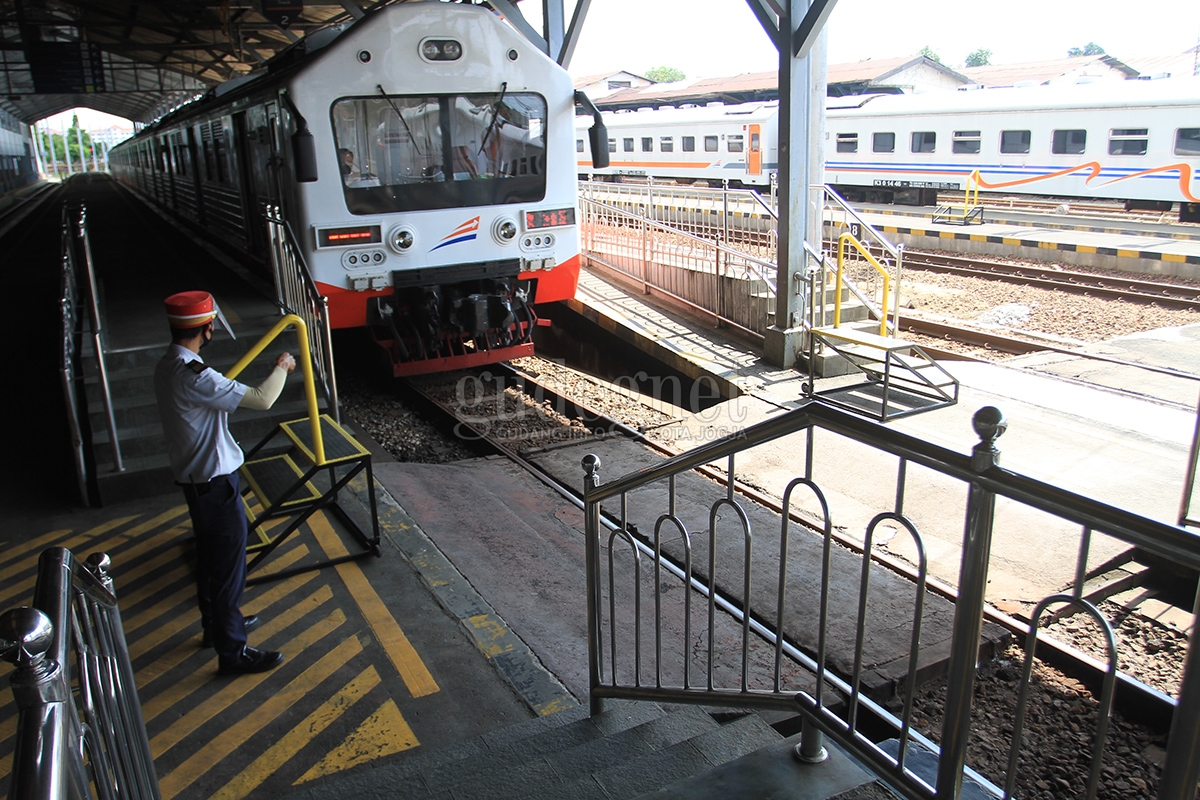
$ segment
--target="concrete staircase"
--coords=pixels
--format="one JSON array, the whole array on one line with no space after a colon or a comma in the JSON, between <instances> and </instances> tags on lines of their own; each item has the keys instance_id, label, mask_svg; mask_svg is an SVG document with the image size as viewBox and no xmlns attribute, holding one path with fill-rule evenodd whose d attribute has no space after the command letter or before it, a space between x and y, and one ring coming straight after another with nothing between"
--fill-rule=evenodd
<instances>
[{"instance_id":1,"label":"concrete staircase","mask_svg":"<svg viewBox=\"0 0 1200 800\"><path fill-rule=\"evenodd\" d=\"M590 718L586 704L540 717L438 750L403 754L346 776L335 776L286 796L290 800L345 800L349 798L508 798L581 800L643 797L736 800L740 798L834 798L852 791L863 800L893 798L866 773L838 752L822 765L802 765L790 755L795 742L784 738L755 714L742 712L709 712L697 707L663 707L653 702L610 702L608 711Z\"/></svg>"}]
</instances>

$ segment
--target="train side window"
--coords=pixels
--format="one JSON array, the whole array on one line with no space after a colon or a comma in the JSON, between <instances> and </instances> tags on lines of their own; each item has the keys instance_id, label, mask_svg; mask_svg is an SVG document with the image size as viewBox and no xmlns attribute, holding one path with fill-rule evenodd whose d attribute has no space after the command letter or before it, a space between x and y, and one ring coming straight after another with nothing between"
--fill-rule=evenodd
<instances>
[{"instance_id":1,"label":"train side window","mask_svg":"<svg viewBox=\"0 0 1200 800\"><path fill-rule=\"evenodd\" d=\"M576 139L576 152L580 153L584 152L584 141L581 139Z\"/></svg>"},{"instance_id":2,"label":"train side window","mask_svg":"<svg viewBox=\"0 0 1200 800\"><path fill-rule=\"evenodd\" d=\"M858 149L858 133L837 133L836 151L840 153L857 153Z\"/></svg>"},{"instance_id":3,"label":"train side window","mask_svg":"<svg viewBox=\"0 0 1200 800\"><path fill-rule=\"evenodd\" d=\"M1000 152L1006 154L1025 154L1030 152L1031 138L1031 132L1027 130L1007 130L1001 132Z\"/></svg>"},{"instance_id":4,"label":"train side window","mask_svg":"<svg viewBox=\"0 0 1200 800\"><path fill-rule=\"evenodd\" d=\"M1079 129L1053 130L1052 149L1052 154L1084 154L1086 143L1086 130Z\"/></svg>"},{"instance_id":5,"label":"train side window","mask_svg":"<svg viewBox=\"0 0 1200 800\"><path fill-rule=\"evenodd\" d=\"M953 135L952 144L952 153L959 154L979 154L981 151L981 131L977 130L969 130L965 131L955 131Z\"/></svg>"},{"instance_id":6,"label":"train side window","mask_svg":"<svg viewBox=\"0 0 1200 800\"><path fill-rule=\"evenodd\" d=\"M660 152L673 152L674 148L674 141L673 137L665 136L660 138Z\"/></svg>"},{"instance_id":7,"label":"train side window","mask_svg":"<svg viewBox=\"0 0 1200 800\"><path fill-rule=\"evenodd\" d=\"M923 132L913 132L911 138L911 152L916 153L930 153L935 152L936 140L936 132L925 131Z\"/></svg>"},{"instance_id":8,"label":"train side window","mask_svg":"<svg viewBox=\"0 0 1200 800\"><path fill-rule=\"evenodd\" d=\"M1145 155L1148 147L1148 128L1127 128L1125 129L1112 129L1110 132L1109 147L1108 151L1110 155Z\"/></svg>"},{"instance_id":9,"label":"train side window","mask_svg":"<svg viewBox=\"0 0 1200 800\"><path fill-rule=\"evenodd\" d=\"M641 142L641 148L642 152L653 152L653 137L642 137Z\"/></svg>"},{"instance_id":10,"label":"train side window","mask_svg":"<svg viewBox=\"0 0 1200 800\"><path fill-rule=\"evenodd\" d=\"M1180 128L1176 132L1174 151L1175 155L1196 156L1200 156L1200 128Z\"/></svg>"},{"instance_id":11,"label":"train side window","mask_svg":"<svg viewBox=\"0 0 1200 800\"><path fill-rule=\"evenodd\" d=\"M634 147L634 138L630 137L625 137L627 138L623 138L622 146L623 152L633 152L635 148Z\"/></svg>"},{"instance_id":12,"label":"train side window","mask_svg":"<svg viewBox=\"0 0 1200 800\"><path fill-rule=\"evenodd\" d=\"M895 134L890 132L873 133L873 152L880 153L893 153L895 150Z\"/></svg>"},{"instance_id":13,"label":"train side window","mask_svg":"<svg viewBox=\"0 0 1200 800\"><path fill-rule=\"evenodd\" d=\"M608 149L611 154L617 152L616 141L615 137L608 140Z\"/></svg>"},{"instance_id":14,"label":"train side window","mask_svg":"<svg viewBox=\"0 0 1200 800\"><path fill-rule=\"evenodd\" d=\"M744 137L741 135L731 135L727 137L727 148L728 152L744 152Z\"/></svg>"},{"instance_id":15,"label":"train side window","mask_svg":"<svg viewBox=\"0 0 1200 800\"><path fill-rule=\"evenodd\" d=\"M712 135L706 135L704 138L704 148L705 152L717 152L718 148L718 136Z\"/></svg>"},{"instance_id":16,"label":"train side window","mask_svg":"<svg viewBox=\"0 0 1200 800\"><path fill-rule=\"evenodd\" d=\"M681 141L682 151L687 152L695 152L695 136L682 136Z\"/></svg>"}]
</instances>

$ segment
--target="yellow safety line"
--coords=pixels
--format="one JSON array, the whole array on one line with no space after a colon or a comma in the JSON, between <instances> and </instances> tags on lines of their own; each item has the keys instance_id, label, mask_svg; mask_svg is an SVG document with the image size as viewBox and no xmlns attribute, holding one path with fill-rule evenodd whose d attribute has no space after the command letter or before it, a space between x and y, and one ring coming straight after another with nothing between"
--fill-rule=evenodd
<instances>
[{"instance_id":1,"label":"yellow safety line","mask_svg":"<svg viewBox=\"0 0 1200 800\"><path fill-rule=\"evenodd\" d=\"M368 717L335 748L330 751L292 784L296 786L324 776L350 769L361 764L419 746L419 741L392 698L388 699Z\"/></svg>"},{"instance_id":2,"label":"yellow safety line","mask_svg":"<svg viewBox=\"0 0 1200 800\"><path fill-rule=\"evenodd\" d=\"M195 639L188 639L161 656L143 669L137 671L135 682L143 694L149 685L198 652ZM305 614L314 610L332 598L332 590L327 586L322 586L307 598L280 617L272 620L256 633L268 634L285 629ZM181 683L162 693L143 705L144 719L150 720L147 709L153 706L155 716L161 712L161 707L167 707L208 681L211 676L194 674L187 679L190 683ZM317 576L310 573L295 578L278 586L279 593L260 598L266 605L285 597ZM254 613L251 605L247 604L242 610Z\"/></svg>"},{"instance_id":3,"label":"yellow safety line","mask_svg":"<svg viewBox=\"0 0 1200 800\"><path fill-rule=\"evenodd\" d=\"M191 710L150 740L152 755L156 760L197 729L231 707L261 683L271 677L271 671L249 675L239 676L225 688ZM281 648L286 657L293 658L299 655L305 648L313 645L345 623L346 618L341 609L336 609L325 618L312 626L299 637ZM216 657L209 659L203 672L203 685L217 678L212 672L218 663ZM263 710L258 706L249 715L256 718ZM226 730L221 738L230 738ZM329 653L322 660L329 658Z\"/></svg>"},{"instance_id":4,"label":"yellow safety line","mask_svg":"<svg viewBox=\"0 0 1200 800\"><path fill-rule=\"evenodd\" d=\"M439 691L439 687L400 627L367 579L356 562L351 561L338 564L336 568L378 640L385 650L413 697L422 697ZM323 513L319 512L310 517L310 526L318 542L330 559L348 555L348 551L337 536Z\"/></svg>"},{"instance_id":5,"label":"yellow safety line","mask_svg":"<svg viewBox=\"0 0 1200 800\"><path fill-rule=\"evenodd\" d=\"M303 700L305 696L333 674L348 661L363 650L357 636L352 635L285 686L259 705L249 714L227 729L159 781L162 800L169 800L215 766L224 758L242 746L265 726Z\"/></svg>"},{"instance_id":6,"label":"yellow safety line","mask_svg":"<svg viewBox=\"0 0 1200 800\"><path fill-rule=\"evenodd\" d=\"M382 682L375 666L369 666L282 737L223 787L211 796L208 800L242 800L336 721L354 704Z\"/></svg>"},{"instance_id":7,"label":"yellow safety line","mask_svg":"<svg viewBox=\"0 0 1200 800\"><path fill-rule=\"evenodd\" d=\"M46 547L38 547L36 553L29 552L35 545L23 548L25 556L0 572L0 582L24 572L32 573L30 578L9 589L9 595L0 598L0 604L7 604L11 596L17 593L13 589L31 590L36 580L36 564L41 551ZM136 518L136 516L115 519L66 539L60 539L56 544L71 550L90 542L95 538L124 523ZM56 546L50 542L44 546ZM71 533L68 529L65 533Z\"/></svg>"}]
</instances>

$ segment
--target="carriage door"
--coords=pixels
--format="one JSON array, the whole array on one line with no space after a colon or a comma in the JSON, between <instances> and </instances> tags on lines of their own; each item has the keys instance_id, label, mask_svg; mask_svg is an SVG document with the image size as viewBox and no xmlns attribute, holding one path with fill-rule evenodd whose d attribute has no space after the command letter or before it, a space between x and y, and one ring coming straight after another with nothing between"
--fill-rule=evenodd
<instances>
[{"instance_id":1,"label":"carriage door","mask_svg":"<svg viewBox=\"0 0 1200 800\"><path fill-rule=\"evenodd\" d=\"M761 175L761 129L759 124L750 124L748 127L749 137L748 174L755 175Z\"/></svg>"},{"instance_id":2,"label":"carriage door","mask_svg":"<svg viewBox=\"0 0 1200 800\"><path fill-rule=\"evenodd\" d=\"M261 258L267 258L268 238L264 216L266 205L278 203L271 167L272 145L265 110L261 105L233 115L235 146L238 152L239 172L239 184L242 188L241 199L251 251Z\"/></svg>"}]
</instances>

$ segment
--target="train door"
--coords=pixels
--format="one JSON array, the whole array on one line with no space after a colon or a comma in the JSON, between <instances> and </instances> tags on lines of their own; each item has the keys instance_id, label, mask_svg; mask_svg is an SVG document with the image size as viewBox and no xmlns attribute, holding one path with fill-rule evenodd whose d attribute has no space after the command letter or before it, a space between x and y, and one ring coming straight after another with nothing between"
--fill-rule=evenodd
<instances>
[{"instance_id":1,"label":"train door","mask_svg":"<svg viewBox=\"0 0 1200 800\"><path fill-rule=\"evenodd\" d=\"M277 204L270 167L273 153L266 115L261 105L233 115L234 138L238 171L237 182L241 187L241 201L251 252L265 260L268 254L268 245L265 218L265 206Z\"/></svg>"},{"instance_id":2,"label":"train door","mask_svg":"<svg viewBox=\"0 0 1200 800\"><path fill-rule=\"evenodd\" d=\"M748 124L749 144L749 150L747 162L747 172L751 175L760 175L762 167L762 158L761 151L762 147L761 132L761 126L758 124Z\"/></svg>"}]
</instances>

